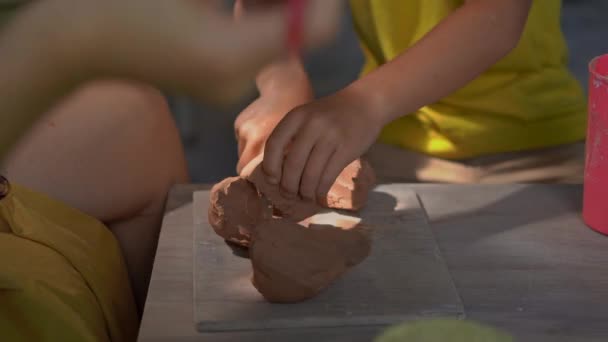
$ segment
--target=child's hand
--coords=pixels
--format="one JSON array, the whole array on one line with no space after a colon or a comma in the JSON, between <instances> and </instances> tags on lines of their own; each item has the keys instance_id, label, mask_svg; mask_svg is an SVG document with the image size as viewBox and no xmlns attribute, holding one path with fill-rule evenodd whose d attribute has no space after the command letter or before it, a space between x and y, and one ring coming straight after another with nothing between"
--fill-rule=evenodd
<instances>
[{"instance_id":1,"label":"child's hand","mask_svg":"<svg viewBox=\"0 0 608 342\"><path fill-rule=\"evenodd\" d=\"M152 84L164 90L183 93L207 104L224 105L233 102L250 90L251 82L261 67L287 53L288 20L283 6L275 6L257 11L236 22L229 13L220 13L219 1L187 0L46 0L29 2L0 29L0 81L0 106L4 110L0 121L10 125L0 125L0 158L4 155L32 123L53 104L81 84L96 79L129 79ZM304 48L318 47L336 34L342 7L342 0L311 0L303 35Z\"/></svg>"},{"instance_id":2,"label":"child's hand","mask_svg":"<svg viewBox=\"0 0 608 342\"><path fill-rule=\"evenodd\" d=\"M229 13L221 13L217 1L167 0L107 0L103 1L77 0L49 0L32 3L39 9L35 20L46 23L40 30L46 38L61 34L60 54L70 54L68 65L87 63L83 67L86 78L107 78L118 77L131 78L158 85L167 90L181 92L207 102L223 104L241 96L254 85L251 81L262 66L286 53L287 17L281 4L253 12L235 22ZM333 37L341 11L341 0L311 0L309 11L311 19L304 24L306 48L317 47Z\"/></svg>"},{"instance_id":3,"label":"child's hand","mask_svg":"<svg viewBox=\"0 0 608 342\"><path fill-rule=\"evenodd\" d=\"M321 204L331 186L341 171L351 162L362 155L373 144L384 124L375 113L374 107L367 96L348 89L334 95L297 108L286 115L269 137L266 145L263 166L270 183L280 184L287 196L301 195L304 199L316 200Z\"/></svg>"},{"instance_id":4,"label":"child's hand","mask_svg":"<svg viewBox=\"0 0 608 342\"><path fill-rule=\"evenodd\" d=\"M273 100L268 97L260 97L252 103L240 113L235 122L235 133L238 144L238 154L237 173L240 173L243 168L252 160L262 153L267 139L270 134L278 123L291 108L280 108L284 106L280 106L275 105Z\"/></svg>"},{"instance_id":5,"label":"child's hand","mask_svg":"<svg viewBox=\"0 0 608 342\"><path fill-rule=\"evenodd\" d=\"M241 112L235 121L235 133L238 143L239 160L237 166L237 172L240 173L243 167L256 157L262 153L266 142L269 136L283 117L294 108L314 100L314 92L305 72L297 59L288 61L276 62L266 67L257 77L257 87L261 96Z\"/></svg>"},{"instance_id":6,"label":"child's hand","mask_svg":"<svg viewBox=\"0 0 608 342\"><path fill-rule=\"evenodd\" d=\"M107 44L100 53L103 57L107 52L119 51L120 55L116 60L124 73L139 78L153 77L150 81L160 81L171 88L211 103L231 101L252 90L252 79L260 67L285 50L285 36L286 19L282 8L270 8L250 14L235 23L228 13L223 13L206 1L172 0L132 0L128 1L106 0L104 5L94 5L104 10L103 26L104 40ZM317 32L308 37L317 41L325 36L325 32ZM99 64L108 62L100 60Z\"/></svg>"},{"instance_id":7,"label":"child's hand","mask_svg":"<svg viewBox=\"0 0 608 342\"><path fill-rule=\"evenodd\" d=\"M259 98L253 102L244 110L240 113L235 122L235 132L238 143L238 152L239 158L237 166L238 174L249 162L262 153L266 142L271 133L283 117L291 110L297 106L312 100L312 98L307 96L303 96L299 98L290 98L286 96L272 96L266 95Z\"/></svg>"}]
</instances>

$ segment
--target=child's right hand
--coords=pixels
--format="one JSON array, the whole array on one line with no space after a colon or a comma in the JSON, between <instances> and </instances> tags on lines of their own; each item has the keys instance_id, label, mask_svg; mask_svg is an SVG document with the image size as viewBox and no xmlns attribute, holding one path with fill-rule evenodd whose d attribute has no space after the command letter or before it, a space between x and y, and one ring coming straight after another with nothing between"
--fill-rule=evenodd
<instances>
[{"instance_id":1,"label":"child's right hand","mask_svg":"<svg viewBox=\"0 0 608 342\"><path fill-rule=\"evenodd\" d=\"M280 186L286 198L294 198L298 196L325 205L326 195L338 176L347 165L364 154L374 142L386 123L383 119L384 104L377 95L352 85L336 93L296 108L288 113L277 125L267 140L264 152L263 168L266 174L268 183Z\"/></svg>"}]
</instances>

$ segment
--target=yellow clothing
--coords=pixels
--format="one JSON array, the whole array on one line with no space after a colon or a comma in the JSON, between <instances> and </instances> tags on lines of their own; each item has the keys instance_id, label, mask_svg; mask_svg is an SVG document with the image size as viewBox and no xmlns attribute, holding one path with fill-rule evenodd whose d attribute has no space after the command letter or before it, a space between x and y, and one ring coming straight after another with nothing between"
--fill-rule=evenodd
<instances>
[{"instance_id":1,"label":"yellow clothing","mask_svg":"<svg viewBox=\"0 0 608 342\"><path fill-rule=\"evenodd\" d=\"M13 184L7 197L0 201L0 340L13 342L26 341L135 341L137 332L138 319L126 269L119 247L111 232L97 220L46 197Z\"/></svg>"},{"instance_id":2,"label":"yellow clothing","mask_svg":"<svg viewBox=\"0 0 608 342\"><path fill-rule=\"evenodd\" d=\"M531 149L575 142L584 139L586 131L586 99L581 87L567 69L567 49L560 26L561 1L555 0L534 1L520 44L507 56L477 78L453 94L410 115L405 116L386 126L380 137L381 142L446 159L462 159L503 152ZM351 0L351 7L355 24L366 58L363 74L367 73L397 56L415 43L453 11L463 4L464 0Z\"/></svg>"}]
</instances>

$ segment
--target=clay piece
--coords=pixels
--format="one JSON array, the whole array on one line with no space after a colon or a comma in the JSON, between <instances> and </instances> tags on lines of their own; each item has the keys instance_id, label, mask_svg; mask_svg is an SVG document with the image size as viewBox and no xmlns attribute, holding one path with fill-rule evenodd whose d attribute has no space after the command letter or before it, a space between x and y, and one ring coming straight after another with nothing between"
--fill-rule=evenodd
<instances>
[{"instance_id":1,"label":"clay piece","mask_svg":"<svg viewBox=\"0 0 608 342\"><path fill-rule=\"evenodd\" d=\"M364 260L369 254L371 250L371 241L368 231L361 225L346 224L341 227L329 225L318 225L312 224L308 228L288 220L277 218L259 224L255 231L250 248L250 257L254 271L252 279L252 283L267 301L275 303L294 303L309 299L317 295L338 278L350 269Z\"/></svg>"},{"instance_id":2,"label":"clay piece","mask_svg":"<svg viewBox=\"0 0 608 342\"><path fill-rule=\"evenodd\" d=\"M249 245L250 241L251 233L259 223L272 217L272 208L267 200L260 195L252 184L246 180L240 177L232 177L224 180L213 187L211 191L208 213L209 222L216 233L228 241L245 247Z\"/></svg>"},{"instance_id":3,"label":"clay piece","mask_svg":"<svg viewBox=\"0 0 608 342\"><path fill-rule=\"evenodd\" d=\"M246 247L253 267L252 283L267 301L278 303L294 303L314 297L347 271L361 262L370 254L371 240L367 229L361 224L349 221L331 221L331 225L313 223L316 216L323 208L315 203L298 197L286 199L279 186L268 183L261 164L264 156L260 155L242 169L240 177L228 178L212 187L208 212L209 222L216 233L232 245L243 246L243 250L237 249L239 256L245 256ZM355 211L363 207L375 182L375 177L371 166L362 160L356 160L344 169L328 193L326 205L331 208Z\"/></svg>"},{"instance_id":4,"label":"clay piece","mask_svg":"<svg viewBox=\"0 0 608 342\"><path fill-rule=\"evenodd\" d=\"M367 200L368 195L375 185L376 179L373 169L369 163L363 159L357 159L348 165L339 175L327 194L326 202L327 208L339 209L351 211L357 211L363 208Z\"/></svg>"}]
</instances>

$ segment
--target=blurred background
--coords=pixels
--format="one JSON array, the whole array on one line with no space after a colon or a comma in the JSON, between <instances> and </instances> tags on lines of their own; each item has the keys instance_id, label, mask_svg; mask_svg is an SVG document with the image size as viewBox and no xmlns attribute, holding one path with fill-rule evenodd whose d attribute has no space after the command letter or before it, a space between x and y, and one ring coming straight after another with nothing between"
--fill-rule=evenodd
<instances>
[{"instance_id":1,"label":"blurred background","mask_svg":"<svg viewBox=\"0 0 608 342\"><path fill-rule=\"evenodd\" d=\"M236 173L235 168L237 161L237 147L234 135L233 122L237 115L253 98L249 99L229 110L221 112L202 107L186 98L169 98L170 104L181 133L193 182L213 183ZM587 87L587 64L593 57L608 52L608 0L563 0L563 12L562 25L570 50L570 68L585 88ZM330 46L306 58L306 67L313 82L317 96L322 96L335 91L355 79L359 73L363 60L349 14L349 10L345 6L341 32L339 36ZM559 1L557 0L533 0L537 1Z\"/></svg>"}]
</instances>

